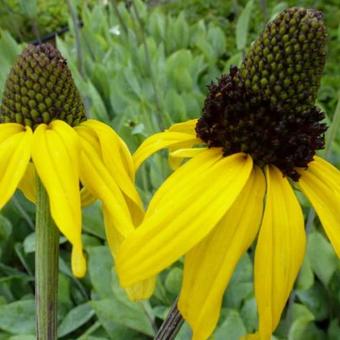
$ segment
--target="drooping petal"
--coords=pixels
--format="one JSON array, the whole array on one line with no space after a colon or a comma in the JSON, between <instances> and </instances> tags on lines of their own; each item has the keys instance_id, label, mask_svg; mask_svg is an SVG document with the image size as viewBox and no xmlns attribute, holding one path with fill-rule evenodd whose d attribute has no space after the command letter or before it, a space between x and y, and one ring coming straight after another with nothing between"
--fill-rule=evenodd
<instances>
[{"instance_id":1,"label":"drooping petal","mask_svg":"<svg viewBox=\"0 0 340 340\"><path fill-rule=\"evenodd\" d=\"M299 183L301 189L310 201L317 213L319 217L327 235L331 242L339 258L340 256L340 186L340 171L324 160L318 157L314 157L315 160L310 163L308 169L300 171L301 176L298 183Z\"/></svg>"},{"instance_id":2,"label":"drooping petal","mask_svg":"<svg viewBox=\"0 0 340 340\"><path fill-rule=\"evenodd\" d=\"M98 154L96 150L83 135L78 132L81 142L81 155L80 157L81 161L80 174L81 180L84 185L91 194L91 195L100 199L104 203L115 222L115 226L120 234L125 237L129 233L134 230L134 226L131 217L126 201L119 187L103 163L100 154Z\"/></svg>"},{"instance_id":3,"label":"drooping petal","mask_svg":"<svg viewBox=\"0 0 340 340\"><path fill-rule=\"evenodd\" d=\"M26 170L18 186L18 187L22 192L26 198L30 201L35 204L36 200L36 185L35 181L36 173L33 162L29 162L27 166Z\"/></svg>"},{"instance_id":4,"label":"drooping petal","mask_svg":"<svg viewBox=\"0 0 340 340\"><path fill-rule=\"evenodd\" d=\"M191 326L193 330L193 339L207 339L213 331L218 321L224 292L228 284L238 260L251 244L255 238L259 228L263 211L263 203L265 192L265 180L262 172L259 168L255 168L244 188L232 206L210 234L186 254L185 261L183 282L178 307L184 318Z\"/></svg>"},{"instance_id":5,"label":"drooping petal","mask_svg":"<svg viewBox=\"0 0 340 340\"><path fill-rule=\"evenodd\" d=\"M137 281L141 281L154 275L175 261L199 242L213 229L235 200L247 181L252 169L252 159L243 154L237 154L227 157L223 157L220 149L211 149L201 153L189 161L166 180L151 200L150 205L143 222L136 230L122 245L117 260L117 268L123 286L129 286Z\"/></svg>"},{"instance_id":6,"label":"drooping petal","mask_svg":"<svg viewBox=\"0 0 340 340\"><path fill-rule=\"evenodd\" d=\"M207 148L203 147L201 148L182 148L175 151L171 152L171 157L178 158L190 158L194 157L203 151L207 150Z\"/></svg>"},{"instance_id":7,"label":"drooping petal","mask_svg":"<svg viewBox=\"0 0 340 340\"><path fill-rule=\"evenodd\" d=\"M182 165L186 157L187 158L191 158L195 156L201 152L207 149L208 148L203 147L199 148L194 148L192 147L192 143L188 144L189 143L183 143L183 145L177 145L177 146L173 148L169 148L170 153L169 154L169 164L172 170L175 170Z\"/></svg>"},{"instance_id":8,"label":"drooping petal","mask_svg":"<svg viewBox=\"0 0 340 340\"><path fill-rule=\"evenodd\" d=\"M279 323L282 311L286 303L302 263L305 251L305 236L303 215L298 201L288 181L277 168L269 165L266 169L267 188L265 210L256 248L255 255L255 294L258 307L259 319L259 332L262 339L270 339L272 333Z\"/></svg>"},{"instance_id":9,"label":"drooping petal","mask_svg":"<svg viewBox=\"0 0 340 340\"><path fill-rule=\"evenodd\" d=\"M11 136L21 132L25 130L24 129L23 125L16 123L1 123L0 126L0 143L1 143Z\"/></svg>"},{"instance_id":10,"label":"drooping petal","mask_svg":"<svg viewBox=\"0 0 340 340\"><path fill-rule=\"evenodd\" d=\"M183 162L183 158L179 157L174 154L177 150L192 148L193 145L198 143L199 142L197 138L193 139L188 142L178 143L171 147L169 147L170 154L169 155L169 164L172 170L176 170L179 166L180 167ZM198 120L197 119L193 119L188 121L180 123L173 124L167 131L170 132L179 132L189 134L196 137L196 133L195 128ZM190 158L192 157L194 156L190 156Z\"/></svg>"},{"instance_id":11,"label":"drooping petal","mask_svg":"<svg viewBox=\"0 0 340 340\"><path fill-rule=\"evenodd\" d=\"M81 201L81 205L82 207L86 207L94 203L97 199L97 198L93 196L89 190L85 187L83 187L80 192Z\"/></svg>"},{"instance_id":12,"label":"drooping petal","mask_svg":"<svg viewBox=\"0 0 340 340\"><path fill-rule=\"evenodd\" d=\"M91 130L98 140L100 145L103 162L119 187L123 192L135 206L132 210L140 216L140 220L144 215L144 210L142 202L133 182L134 174L131 175L130 172L133 171L133 161L126 145L116 133L110 127L103 123L94 120L90 120L82 123L82 126ZM140 210L137 212L134 210Z\"/></svg>"},{"instance_id":13,"label":"drooping petal","mask_svg":"<svg viewBox=\"0 0 340 340\"><path fill-rule=\"evenodd\" d=\"M103 204L104 222L107 240L113 257L115 259L121 245L125 237L119 233L117 229L115 228L115 224L111 214L110 213L108 208ZM126 292L131 300L135 301L147 299L151 296L154 290L155 286L155 278L152 278L136 283L130 287L126 288Z\"/></svg>"},{"instance_id":14,"label":"drooping petal","mask_svg":"<svg viewBox=\"0 0 340 340\"><path fill-rule=\"evenodd\" d=\"M198 119L194 119L183 122L174 124L166 131L177 132L178 132L190 134L196 136L196 132L195 129Z\"/></svg>"},{"instance_id":15,"label":"drooping petal","mask_svg":"<svg viewBox=\"0 0 340 340\"><path fill-rule=\"evenodd\" d=\"M133 156L136 171L144 161L154 153L164 148L172 147L181 146L185 143L193 144L201 142L196 136L191 134L180 132L164 131L166 132L157 133L149 137L142 143Z\"/></svg>"},{"instance_id":16,"label":"drooping petal","mask_svg":"<svg viewBox=\"0 0 340 340\"><path fill-rule=\"evenodd\" d=\"M37 172L48 194L50 200L51 214L58 228L73 245L72 256L72 269L75 275L80 277L84 275L86 270L86 265L84 256L82 251L81 230L81 211L79 187L79 160L80 148L78 136L72 128L63 121L55 120L48 126L44 124L39 125L34 133L33 143L32 158Z\"/></svg>"},{"instance_id":17,"label":"drooping petal","mask_svg":"<svg viewBox=\"0 0 340 340\"><path fill-rule=\"evenodd\" d=\"M4 206L13 195L21 180L25 172L31 156L32 131L28 126L25 130L23 126L16 124L12 124L0 124L0 209Z\"/></svg>"}]
</instances>

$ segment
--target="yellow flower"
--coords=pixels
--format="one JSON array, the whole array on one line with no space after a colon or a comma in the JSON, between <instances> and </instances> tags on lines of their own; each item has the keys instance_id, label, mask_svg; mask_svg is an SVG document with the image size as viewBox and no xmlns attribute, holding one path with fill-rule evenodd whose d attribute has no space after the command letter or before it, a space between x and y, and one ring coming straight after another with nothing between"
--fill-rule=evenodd
<instances>
[{"instance_id":1,"label":"yellow flower","mask_svg":"<svg viewBox=\"0 0 340 340\"><path fill-rule=\"evenodd\" d=\"M130 233L141 220L144 214L141 200L134 186L134 167L132 158L126 145L118 135L107 125L92 119L86 120L84 108L65 61L58 51L52 45L39 45L26 48L13 67L8 77L1 107L0 142L0 209L6 204L19 186L27 198L34 202L36 197L35 186L35 175L39 176L49 196L51 214L58 228L73 246L71 259L73 273L79 277L85 275L86 265L83 253L81 237L81 204L86 205L97 199L102 201L104 208L106 233L110 247L114 255L123 239Z\"/></svg>"},{"instance_id":2,"label":"yellow flower","mask_svg":"<svg viewBox=\"0 0 340 340\"><path fill-rule=\"evenodd\" d=\"M251 52L240 69L232 68L230 74L222 77L217 84L212 84L200 119L174 125L168 130L147 138L134 155L136 169L153 153L163 148L170 148L172 164L180 166L161 186L152 198L141 226L132 233L122 245L117 260L117 268L123 287L155 275L185 254L183 281L178 304L180 312L193 329L193 339L207 339L212 333L218 322L223 295L237 262L257 237L254 264L254 284L259 317L258 337L267 340L276 328L304 258L306 239L302 210L293 190L292 184L302 191L314 207L337 254L340 258L340 172L326 161L315 155L315 151L323 147L326 127L321 121L324 115L313 103L316 91L306 92L299 85L290 93L297 72L300 80L308 77L296 68L292 75L283 73L290 98L277 92L272 96L266 82L262 81L263 89L249 85L248 71L255 69L253 64L260 61L266 70L266 61L279 60L282 71L296 66L287 58L272 57L271 51L283 52L273 46L268 46L268 54L258 58ZM275 35L275 27L281 28L280 21L287 22L292 19L296 26L301 22L323 33L320 12L295 9L283 13L260 38L270 42L270 34L274 34L278 46L297 38L301 30L289 30L291 37ZM308 62L322 68L323 56L322 51L308 56ZM284 79L273 71L272 76L277 78L276 86ZM260 45L255 41L254 48L261 53ZM319 79L316 75L311 83L318 84ZM183 158L191 158L185 164L181 166ZM278 67L270 63L269 67L276 71Z\"/></svg>"}]
</instances>

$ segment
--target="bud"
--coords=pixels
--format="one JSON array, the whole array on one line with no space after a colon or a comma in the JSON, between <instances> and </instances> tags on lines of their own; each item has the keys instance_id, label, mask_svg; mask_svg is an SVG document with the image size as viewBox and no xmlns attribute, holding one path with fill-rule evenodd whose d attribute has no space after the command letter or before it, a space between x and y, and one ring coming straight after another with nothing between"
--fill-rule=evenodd
<instances>
[{"instance_id":1,"label":"bud","mask_svg":"<svg viewBox=\"0 0 340 340\"><path fill-rule=\"evenodd\" d=\"M70 71L65 60L57 49L49 44L43 44L37 46L29 45L17 59L15 64L12 68L7 79L0 111L0 122L15 122L35 128L39 124L44 123L49 124L52 120L59 119L64 121L72 126L76 126L82 121L86 119L84 107L79 93L75 85Z\"/></svg>"},{"instance_id":2,"label":"bud","mask_svg":"<svg viewBox=\"0 0 340 340\"><path fill-rule=\"evenodd\" d=\"M326 31L322 17L322 13L312 9L294 8L289 8L278 15L272 22L268 24L261 36L253 43L241 67L241 76L247 88L257 95L268 100L279 108L288 109L294 108L297 112L306 109L315 103L316 98L325 61Z\"/></svg>"}]
</instances>

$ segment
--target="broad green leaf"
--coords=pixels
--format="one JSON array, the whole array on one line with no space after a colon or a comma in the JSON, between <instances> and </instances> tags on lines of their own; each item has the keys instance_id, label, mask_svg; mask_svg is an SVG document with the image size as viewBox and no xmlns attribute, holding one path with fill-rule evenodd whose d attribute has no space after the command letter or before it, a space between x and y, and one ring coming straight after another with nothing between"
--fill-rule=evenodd
<instances>
[{"instance_id":1,"label":"broad green leaf","mask_svg":"<svg viewBox=\"0 0 340 340\"><path fill-rule=\"evenodd\" d=\"M328 317L329 313L329 307L327 292L325 288L320 284L317 281L313 287L305 291L297 291L296 293L299 299L313 314L316 320L322 320Z\"/></svg>"},{"instance_id":2,"label":"broad green leaf","mask_svg":"<svg viewBox=\"0 0 340 340\"><path fill-rule=\"evenodd\" d=\"M35 232L32 232L24 239L23 244L24 250L26 254L30 253L35 252ZM62 236L59 239L59 244L63 244L63 243L67 242L66 238Z\"/></svg>"},{"instance_id":3,"label":"broad green leaf","mask_svg":"<svg viewBox=\"0 0 340 340\"><path fill-rule=\"evenodd\" d=\"M127 304L117 299L102 299L104 300L91 301L91 304L95 311L97 315L99 320L110 335L115 331L118 325L123 326L127 328L141 333L146 335L153 336L154 332L148 318L144 312L141 304L135 303Z\"/></svg>"},{"instance_id":4,"label":"broad green leaf","mask_svg":"<svg viewBox=\"0 0 340 340\"><path fill-rule=\"evenodd\" d=\"M333 319L330 324L329 328L328 329L328 340L337 340L339 339L340 329L340 320L338 319Z\"/></svg>"},{"instance_id":5,"label":"broad green leaf","mask_svg":"<svg viewBox=\"0 0 340 340\"><path fill-rule=\"evenodd\" d=\"M308 241L307 252L310 262L312 268L314 272L322 282L326 287L331 277L335 271L338 265L338 260L332 247L330 243L318 232L314 232L309 235Z\"/></svg>"},{"instance_id":6,"label":"broad green leaf","mask_svg":"<svg viewBox=\"0 0 340 340\"><path fill-rule=\"evenodd\" d=\"M296 319L298 320L294 321L289 331L288 340L322 340L326 339L325 336L326 336L324 332L319 329L312 323L303 319Z\"/></svg>"},{"instance_id":7,"label":"broad green leaf","mask_svg":"<svg viewBox=\"0 0 340 340\"><path fill-rule=\"evenodd\" d=\"M0 329L8 332L14 334L35 334L35 305L34 300L21 300L23 301L18 301L5 305L0 305Z\"/></svg>"},{"instance_id":8,"label":"broad green leaf","mask_svg":"<svg viewBox=\"0 0 340 340\"><path fill-rule=\"evenodd\" d=\"M100 202L96 201L95 203L83 209L83 229L88 233L98 237L102 239L105 239L105 235L102 215Z\"/></svg>"},{"instance_id":9,"label":"broad green leaf","mask_svg":"<svg viewBox=\"0 0 340 340\"><path fill-rule=\"evenodd\" d=\"M175 267L171 269L166 278L165 283L165 288L171 293L175 295L176 295L179 293L182 281L183 270L177 267Z\"/></svg>"},{"instance_id":10,"label":"broad green leaf","mask_svg":"<svg viewBox=\"0 0 340 340\"><path fill-rule=\"evenodd\" d=\"M219 57L226 52L226 41L224 33L220 27L217 27L213 25L210 25L208 31L207 38L212 46L215 53L216 57Z\"/></svg>"},{"instance_id":11,"label":"broad green leaf","mask_svg":"<svg viewBox=\"0 0 340 340\"><path fill-rule=\"evenodd\" d=\"M5 216L1 215L0 216L0 258L2 254L2 250L1 248L8 240L12 232L12 225L10 221Z\"/></svg>"},{"instance_id":12,"label":"broad green leaf","mask_svg":"<svg viewBox=\"0 0 340 340\"><path fill-rule=\"evenodd\" d=\"M88 269L90 278L93 288L100 298L111 298L113 295L111 286L112 284L111 273L113 264L112 261L112 257L109 250L107 246L101 246L97 247L88 248L89 260L88 265Z\"/></svg>"},{"instance_id":13,"label":"broad green leaf","mask_svg":"<svg viewBox=\"0 0 340 340\"><path fill-rule=\"evenodd\" d=\"M257 328L258 324L257 307L255 298L254 297L245 301L241 308L240 313L240 314L248 332L254 332Z\"/></svg>"},{"instance_id":14,"label":"broad green leaf","mask_svg":"<svg viewBox=\"0 0 340 340\"><path fill-rule=\"evenodd\" d=\"M72 309L65 317L60 324L58 328L58 337L62 337L74 331L80 327L92 318L93 315L95 314L89 303L84 303L86 304L79 305Z\"/></svg>"},{"instance_id":15,"label":"broad green leaf","mask_svg":"<svg viewBox=\"0 0 340 340\"><path fill-rule=\"evenodd\" d=\"M238 50L242 50L246 47L249 30L249 23L253 8L254 2L253 0L250 0L245 7L239 17L237 21L236 28L236 42L237 48Z\"/></svg>"},{"instance_id":16,"label":"broad green leaf","mask_svg":"<svg viewBox=\"0 0 340 340\"><path fill-rule=\"evenodd\" d=\"M241 318L239 314L236 310L228 310L226 314L226 316L224 320L214 333L214 340L224 340L227 338L231 340L236 340L240 339L241 336L246 334L248 332L247 331Z\"/></svg>"},{"instance_id":17,"label":"broad green leaf","mask_svg":"<svg viewBox=\"0 0 340 340\"><path fill-rule=\"evenodd\" d=\"M299 274L296 286L296 289L301 290L306 290L310 288L313 285L314 281L314 276L310 262L309 257L305 256L304 261Z\"/></svg>"},{"instance_id":18,"label":"broad green leaf","mask_svg":"<svg viewBox=\"0 0 340 340\"><path fill-rule=\"evenodd\" d=\"M29 18L35 19L34 18L36 17L38 8L37 5L37 0L20 0L20 4L23 14Z\"/></svg>"}]
</instances>

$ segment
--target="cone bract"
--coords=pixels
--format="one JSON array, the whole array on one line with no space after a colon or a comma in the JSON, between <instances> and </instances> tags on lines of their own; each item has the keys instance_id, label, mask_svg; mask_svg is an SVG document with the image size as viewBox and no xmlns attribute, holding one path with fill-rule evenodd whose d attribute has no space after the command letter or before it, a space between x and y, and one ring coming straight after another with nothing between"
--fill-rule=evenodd
<instances>
[{"instance_id":1,"label":"cone bract","mask_svg":"<svg viewBox=\"0 0 340 340\"><path fill-rule=\"evenodd\" d=\"M264 31L251 47L241 67L241 76L246 86L258 95L270 100L273 104L281 108L291 108L303 110L314 104L316 98L325 61L326 32L321 13L313 9L290 8L280 13L272 22L267 25Z\"/></svg>"},{"instance_id":2,"label":"cone bract","mask_svg":"<svg viewBox=\"0 0 340 340\"><path fill-rule=\"evenodd\" d=\"M36 46L29 45L17 59L15 64L12 68L6 82L0 110L0 122L14 122L30 126L33 128L42 123L48 124L53 120L58 119L62 120L73 126L78 125L81 121L86 119L84 107L79 93L75 85L70 71L65 60L57 49L49 44L44 44Z\"/></svg>"}]
</instances>

